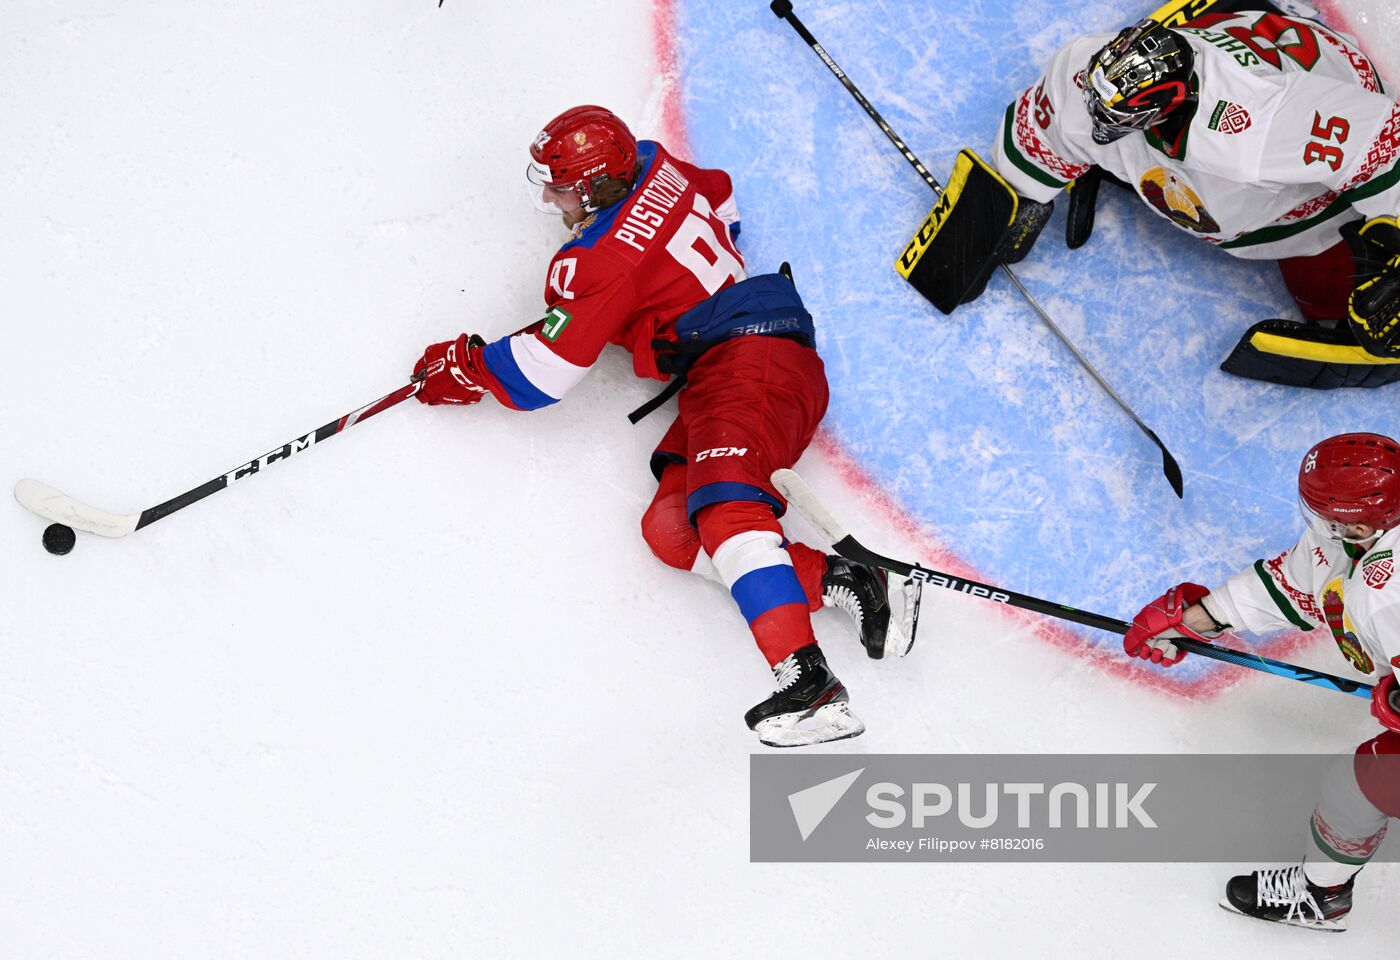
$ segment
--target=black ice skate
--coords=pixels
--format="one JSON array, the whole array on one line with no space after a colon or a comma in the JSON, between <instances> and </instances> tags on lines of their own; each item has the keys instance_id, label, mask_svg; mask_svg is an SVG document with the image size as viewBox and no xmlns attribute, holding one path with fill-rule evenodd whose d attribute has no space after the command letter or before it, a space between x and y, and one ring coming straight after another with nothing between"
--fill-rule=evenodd
<instances>
[{"instance_id":1,"label":"black ice skate","mask_svg":"<svg viewBox=\"0 0 1400 960\"><path fill-rule=\"evenodd\" d=\"M1219 904L1226 910L1254 918L1328 932L1345 932L1346 918L1351 909L1354 877L1338 887L1320 887L1307 880L1300 864L1289 867L1262 870L1232 878L1227 884L1226 897Z\"/></svg>"},{"instance_id":2,"label":"black ice skate","mask_svg":"<svg viewBox=\"0 0 1400 960\"><path fill-rule=\"evenodd\" d=\"M892 619L890 578L883 569L858 563L836 555L826 557L826 569L822 582L822 601L824 606L838 608L849 614L856 621L862 644L871 659L880 659L888 655L897 657L905 655L913 644L917 623L921 585L902 577L894 577L900 608Z\"/></svg>"},{"instance_id":3,"label":"black ice skate","mask_svg":"<svg viewBox=\"0 0 1400 960\"><path fill-rule=\"evenodd\" d=\"M841 682L832 674L818 645L813 643L798 650L773 667L778 689L773 695L747 712L744 720L764 744L776 747L797 747L859 736L865 729L862 721L850 713L848 693Z\"/></svg>"}]
</instances>

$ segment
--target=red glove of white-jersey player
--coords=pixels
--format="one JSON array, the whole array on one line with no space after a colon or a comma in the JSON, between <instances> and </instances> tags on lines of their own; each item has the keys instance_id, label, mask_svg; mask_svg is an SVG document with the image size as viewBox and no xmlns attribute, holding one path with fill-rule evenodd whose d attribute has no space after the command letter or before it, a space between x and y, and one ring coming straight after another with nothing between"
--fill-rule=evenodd
<instances>
[{"instance_id":1,"label":"red glove of white-jersey player","mask_svg":"<svg viewBox=\"0 0 1400 960\"><path fill-rule=\"evenodd\" d=\"M1210 593L1209 588L1193 583L1182 583L1170 589L1162 596L1152 601L1138 613L1124 639L1125 653L1168 668L1184 659L1186 651L1178 649L1170 640L1181 637L1202 640L1207 639L1182 623L1186 607L1198 602Z\"/></svg>"},{"instance_id":2,"label":"red glove of white-jersey player","mask_svg":"<svg viewBox=\"0 0 1400 960\"><path fill-rule=\"evenodd\" d=\"M422 376L423 386L416 396L420 402L431 405L446 404L470 405L479 402L488 391L485 375L481 367L480 350L486 343L481 337L464 333L455 340L435 344L428 347L414 368L414 379Z\"/></svg>"},{"instance_id":3,"label":"red glove of white-jersey player","mask_svg":"<svg viewBox=\"0 0 1400 960\"><path fill-rule=\"evenodd\" d=\"M1374 687L1372 694L1372 714L1382 725L1400 734L1400 689L1397 685L1396 673L1391 672Z\"/></svg>"}]
</instances>

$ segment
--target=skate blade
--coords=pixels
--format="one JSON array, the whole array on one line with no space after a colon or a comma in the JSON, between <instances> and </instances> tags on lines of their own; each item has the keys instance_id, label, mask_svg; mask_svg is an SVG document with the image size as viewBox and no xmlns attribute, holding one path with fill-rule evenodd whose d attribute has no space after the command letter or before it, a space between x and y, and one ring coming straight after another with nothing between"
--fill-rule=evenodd
<instances>
[{"instance_id":1,"label":"skate blade","mask_svg":"<svg viewBox=\"0 0 1400 960\"><path fill-rule=\"evenodd\" d=\"M1334 920L1326 920L1310 922L1303 922L1299 920L1267 920L1247 914L1237 908L1226 899L1222 898L1218 903L1221 908L1235 915L1258 921L1292 926L1319 932L1347 932L1346 917Z\"/></svg>"},{"instance_id":2,"label":"skate blade","mask_svg":"<svg viewBox=\"0 0 1400 960\"><path fill-rule=\"evenodd\" d=\"M884 657L903 657L911 650L916 639L922 595L922 582L890 573L888 580L890 597L900 596L902 603L897 611L893 609L883 652Z\"/></svg>"},{"instance_id":3,"label":"skate blade","mask_svg":"<svg viewBox=\"0 0 1400 960\"><path fill-rule=\"evenodd\" d=\"M797 712L766 718L754 728L761 742L768 746L780 748L800 747L857 737L866 730L864 723L850 712L848 702L842 701L822 706L811 712Z\"/></svg>"}]
</instances>

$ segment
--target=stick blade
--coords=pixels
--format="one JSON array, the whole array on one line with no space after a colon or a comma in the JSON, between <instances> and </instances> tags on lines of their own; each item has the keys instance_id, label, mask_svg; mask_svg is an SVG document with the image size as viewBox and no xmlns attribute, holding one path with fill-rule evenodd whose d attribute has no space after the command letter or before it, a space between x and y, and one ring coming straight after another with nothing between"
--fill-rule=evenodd
<instances>
[{"instance_id":1,"label":"stick blade","mask_svg":"<svg viewBox=\"0 0 1400 960\"><path fill-rule=\"evenodd\" d=\"M1147 436L1161 449L1163 461L1163 472L1169 483L1179 499L1184 499L1184 483L1181 468L1166 446L1152 430L1145 428Z\"/></svg>"},{"instance_id":2,"label":"stick blade","mask_svg":"<svg viewBox=\"0 0 1400 960\"><path fill-rule=\"evenodd\" d=\"M135 531L140 514L123 515L115 514L79 502L48 485L32 479L22 479L16 483L14 490L15 499L24 508L41 517L85 532L111 538L123 537Z\"/></svg>"},{"instance_id":3,"label":"stick blade","mask_svg":"<svg viewBox=\"0 0 1400 960\"><path fill-rule=\"evenodd\" d=\"M773 472L769 478L775 487L818 531L831 545L849 537L843 526L812 492L803 479L793 470L785 468Z\"/></svg>"}]
</instances>

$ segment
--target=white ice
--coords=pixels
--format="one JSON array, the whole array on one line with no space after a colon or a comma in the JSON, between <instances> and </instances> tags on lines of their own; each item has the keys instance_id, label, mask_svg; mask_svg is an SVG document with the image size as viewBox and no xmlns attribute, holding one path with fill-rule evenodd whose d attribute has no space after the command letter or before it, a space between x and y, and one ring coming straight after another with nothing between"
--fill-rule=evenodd
<instances>
[{"instance_id":1,"label":"white ice","mask_svg":"<svg viewBox=\"0 0 1400 960\"><path fill-rule=\"evenodd\" d=\"M12 503L0 516L0 958L840 956L1313 957L1330 950L1377 957L1397 943L1396 867L1367 868L1343 943L1229 917L1215 905L1230 865L755 865L748 862L748 761L755 744L740 716L768 691L768 674L738 615L716 586L659 566L636 532L653 487L644 465L666 417L631 428L622 415L652 391L613 354L558 408L536 415L407 405L123 541L84 537L66 559L41 551L41 522ZM31 475L110 510L140 510L395 388L425 344L468 330L499 335L534 319L558 226L532 211L521 185L525 148L544 119L573 102L603 101L654 135L663 101L647 0L451 1L91 0L9 0L0 37L0 379L0 444L9 481ZM1372 735L1364 703L1259 675L1211 702L1187 703L1105 674L974 600L929 596L921 644L907 662L867 662L835 613L817 626L870 731L840 752L1335 751ZM819 455L801 469L864 539L896 555L915 549ZM1357 27L1397 36L1396 10L1380 0L1353 4ZM1325 669L1338 663L1323 640L1299 655Z\"/></svg>"}]
</instances>

